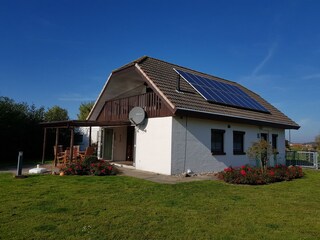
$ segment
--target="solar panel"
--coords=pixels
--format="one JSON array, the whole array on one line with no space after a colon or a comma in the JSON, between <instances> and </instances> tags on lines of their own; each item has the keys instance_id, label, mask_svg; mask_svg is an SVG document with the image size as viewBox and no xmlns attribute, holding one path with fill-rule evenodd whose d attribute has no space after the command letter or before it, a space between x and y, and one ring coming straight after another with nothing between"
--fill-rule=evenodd
<instances>
[{"instance_id":1,"label":"solar panel","mask_svg":"<svg viewBox=\"0 0 320 240\"><path fill-rule=\"evenodd\" d=\"M264 107L248 95L238 87L233 85L214 80L206 78L201 76L175 69L174 70L186 81L205 99L210 102L225 105L247 109L256 111L269 113L269 111Z\"/></svg>"}]
</instances>

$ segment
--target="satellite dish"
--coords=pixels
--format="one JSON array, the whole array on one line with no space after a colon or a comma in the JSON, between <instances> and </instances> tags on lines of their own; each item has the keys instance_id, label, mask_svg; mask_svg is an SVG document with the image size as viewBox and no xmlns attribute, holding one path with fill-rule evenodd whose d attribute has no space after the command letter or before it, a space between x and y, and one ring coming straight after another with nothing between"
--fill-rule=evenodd
<instances>
[{"instance_id":1,"label":"satellite dish","mask_svg":"<svg viewBox=\"0 0 320 240\"><path fill-rule=\"evenodd\" d=\"M145 118L145 110L144 112L143 108L139 107L134 107L129 113L129 119L133 124L137 125L141 124L144 120Z\"/></svg>"}]
</instances>

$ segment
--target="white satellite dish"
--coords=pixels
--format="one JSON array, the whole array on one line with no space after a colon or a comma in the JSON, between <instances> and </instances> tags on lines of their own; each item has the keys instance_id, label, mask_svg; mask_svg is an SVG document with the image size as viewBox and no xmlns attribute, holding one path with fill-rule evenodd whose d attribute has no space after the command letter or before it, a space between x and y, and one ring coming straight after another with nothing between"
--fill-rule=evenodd
<instances>
[{"instance_id":1,"label":"white satellite dish","mask_svg":"<svg viewBox=\"0 0 320 240\"><path fill-rule=\"evenodd\" d=\"M129 113L129 117L130 123L131 121L134 125L138 125L140 124L144 121L145 117L145 110L144 112L143 108L139 107L134 107Z\"/></svg>"}]
</instances>

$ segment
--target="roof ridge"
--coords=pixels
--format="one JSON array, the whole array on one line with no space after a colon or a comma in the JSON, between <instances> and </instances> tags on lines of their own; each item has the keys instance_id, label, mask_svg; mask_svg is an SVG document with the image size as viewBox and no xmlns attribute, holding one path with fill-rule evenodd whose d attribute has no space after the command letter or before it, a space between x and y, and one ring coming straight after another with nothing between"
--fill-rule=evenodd
<instances>
[{"instance_id":1,"label":"roof ridge","mask_svg":"<svg viewBox=\"0 0 320 240\"><path fill-rule=\"evenodd\" d=\"M144 60L148 58L149 57L145 55L128 63L124 65L123 65L120 67L113 70L112 73L114 73L124 69L132 66L136 64L136 63L140 63L144 61Z\"/></svg>"},{"instance_id":2,"label":"roof ridge","mask_svg":"<svg viewBox=\"0 0 320 240\"><path fill-rule=\"evenodd\" d=\"M147 58L151 59L168 64L169 64L176 67L182 68L187 70L192 71L209 76L215 78L233 83L240 85L240 84L234 81L232 81L228 79L223 78L213 75L203 72L187 67L173 63L160 59L152 57L145 55L143 55L143 56L124 65L112 71L112 72L116 72L120 70L122 70L133 65L137 63L141 63L147 59Z\"/></svg>"},{"instance_id":3,"label":"roof ridge","mask_svg":"<svg viewBox=\"0 0 320 240\"><path fill-rule=\"evenodd\" d=\"M203 72L193 69L189 67L182 66L177 64L166 61L156 58L148 56L144 56L144 57L143 61L148 58L158 61L175 66L181 68L191 71L192 71L205 75L222 80L237 84L240 84L234 81L232 81L228 79L223 78L213 75ZM140 63L139 61L138 63Z\"/></svg>"}]
</instances>

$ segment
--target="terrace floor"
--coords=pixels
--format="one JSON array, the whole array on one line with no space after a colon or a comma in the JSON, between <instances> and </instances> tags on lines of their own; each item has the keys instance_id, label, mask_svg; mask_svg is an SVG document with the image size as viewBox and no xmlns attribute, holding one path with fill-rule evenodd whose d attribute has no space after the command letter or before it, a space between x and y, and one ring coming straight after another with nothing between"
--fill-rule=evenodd
<instances>
[{"instance_id":1,"label":"terrace floor","mask_svg":"<svg viewBox=\"0 0 320 240\"><path fill-rule=\"evenodd\" d=\"M146 171L136 170L134 167L123 164L115 164L121 172L118 176L127 176L142 179L153 182L167 184L174 184L178 183L195 181L208 180L217 180L217 177L212 174L199 175L188 177L181 175L176 175L172 176L155 173ZM53 171L57 173L59 172L59 168L55 167L51 164L44 164L39 167L48 169L48 173ZM13 167L8 167L0 168L0 173L4 173L9 172L16 174L16 166L11 166ZM36 165L24 165L22 172L23 175L28 175L29 170L36 167Z\"/></svg>"}]
</instances>

